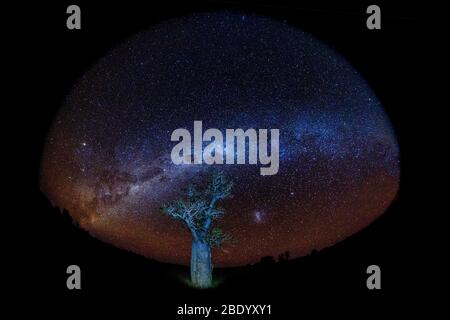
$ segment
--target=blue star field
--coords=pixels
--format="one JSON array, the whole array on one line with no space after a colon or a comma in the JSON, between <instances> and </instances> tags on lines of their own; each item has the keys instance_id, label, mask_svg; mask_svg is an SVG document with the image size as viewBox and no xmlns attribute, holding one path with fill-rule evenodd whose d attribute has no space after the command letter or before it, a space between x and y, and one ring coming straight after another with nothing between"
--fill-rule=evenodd
<instances>
[{"instance_id":1,"label":"blue star field","mask_svg":"<svg viewBox=\"0 0 450 320\"><path fill-rule=\"evenodd\" d=\"M289 251L293 258L332 245L363 228L383 213L394 199L400 183L399 150L393 130L380 102L361 75L335 51L314 37L287 23L260 16L225 12L199 14L168 20L134 36L112 49L81 77L67 96L50 130L42 160L41 189L56 206L67 208L76 221L94 236L122 248L163 261L188 265L190 253L190 234L181 223L163 215L159 207L177 197L189 181L201 179L209 165L174 165L169 156L174 143L170 141L172 130L185 128L192 132L194 120L203 120L203 128L255 128L280 129L280 162L278 175L260 176L258 165L220 165L234 182L234 197L222 203L227 212L217 224L238 241L213 252L215 266L233 266L257 262L261 257Z\"/></svg>"}]
</instances>

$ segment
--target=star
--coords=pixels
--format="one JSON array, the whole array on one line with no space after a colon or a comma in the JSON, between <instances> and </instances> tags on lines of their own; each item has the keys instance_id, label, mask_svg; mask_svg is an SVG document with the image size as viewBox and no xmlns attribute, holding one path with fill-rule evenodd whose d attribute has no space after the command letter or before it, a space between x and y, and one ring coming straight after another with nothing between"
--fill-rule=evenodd
<instances>
[{"instance_id":1,"label":"star","mask_svg":"<svg viewBox=\"0 0 450 320\"><path fill-rule=\"evenodd\" d=\"M398 189L400 176L399 150L394 131L380 101L363 77L342 56L313 36L286 23L255 15L218 12L179 17L153 26L113 48L74 84L50 130L42 160L41 189L54 205L67 209L80 226L104 241L160 261L189 265L191 236L182 224L162 214L161 205L178 198L191 182L205 183L209 165L174 165L170 155L174 145L170 133L179 128L190 128L195 121L202 121L207 128L279 129L279 171L273 176L261 176L257 165L217 165L233 182L233 197L220 204L226 214L214 224L236 239L239 244L212 251L215 266L237 266L258 262L262 256L276 256L288 250L294 258L331 245L360 230L382 214L394 199ZM224 149L224 154L234 151Z\"/></svg>"}]
</instances>

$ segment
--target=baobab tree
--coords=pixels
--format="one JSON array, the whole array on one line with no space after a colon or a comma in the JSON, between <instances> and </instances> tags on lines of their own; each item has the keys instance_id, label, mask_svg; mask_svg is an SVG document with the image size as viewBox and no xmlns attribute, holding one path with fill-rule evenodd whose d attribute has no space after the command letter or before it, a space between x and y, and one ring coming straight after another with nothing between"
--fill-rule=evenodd
<instances>
[{"instance_id":1,"label":"baobab tree","mask_svg":"<svg viewBox=\"0 0 450 320\"><path fill-rule=\"evenodd\" d=\"M201 188L194 184L189 185L185 193L182 197L163 207L163 211L172 218L182 220L191 232L192 236L192 240L191 263L190 267L191 273L191 280L193 285L200 288L206 288L212 286L212 267L211 248L222 246L223 242L232 239L218 228L212 228L213 221L221 216L225 213L224 209L218 206L220 201L225 199L231 197L232 183L222 172L216 171L210 175L208 183L205 187Z\"/></svg>"}]
</instances>

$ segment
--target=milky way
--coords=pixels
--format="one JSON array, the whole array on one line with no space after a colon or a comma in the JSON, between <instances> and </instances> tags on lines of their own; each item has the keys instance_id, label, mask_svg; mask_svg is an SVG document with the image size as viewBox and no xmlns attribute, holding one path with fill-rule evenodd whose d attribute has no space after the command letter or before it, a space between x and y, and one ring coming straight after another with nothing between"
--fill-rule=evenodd
<instances>
[{"instance_id":1,"label":"milky way","mask_svg":"<svg viewBox=\"0 0 450 320\"><path fill-rule=\"evenodd\" d=\"M162 261L189 264L191 235L181 222L170 219L161 212L161 205L176 198L191 180L202 179L208 165L173 165L169 155L175 143L170 141L171 132L179 127L193 131L193 120L202 120L204 128L278 128L280 132L280 167L277 175L261 176L256 165L223 165L219 166L234 182L234 197L223 202L227 214L215 223L237 240L213 251L215 266L233 266L256 262L262 257L289 251L292 258L307 254L312 250L330 246L363 228L383 213L395 197L399 183L399 153L394 133L379 101L362 77L336 52L310 35L284 22L258 16L221 12L208 14L199 14L167 21L136 35L112 50L81 77L67 96L50 130L42 161L41 189L55 205L66 208L78 223L96 237L120 247Z\"/></svg>"}]
</instances>

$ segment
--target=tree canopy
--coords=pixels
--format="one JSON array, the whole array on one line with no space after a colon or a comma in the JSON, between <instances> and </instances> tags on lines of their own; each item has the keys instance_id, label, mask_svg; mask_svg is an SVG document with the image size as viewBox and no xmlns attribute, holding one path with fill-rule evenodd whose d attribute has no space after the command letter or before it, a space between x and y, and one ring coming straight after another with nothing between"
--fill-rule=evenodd
<instances>
[{"instance_id":1,"label":"tree canopy","mask_svg":"<svg viewBox=\"0 0 450 320\"><path fill-rule=\"evenodd\" d=\"M209 243L211 247L215 247L219 246L230 237L223 233L221 229L217 228L211 229L211 225L214 220L220 217L225 213L224 209L218 206L219 201L223 200L232 196L231 192L233 185L232 181L227 178L222 171L213 171L206 186L202 188L193 183L190 184L182 197L164 206L163 211L173 218L181 220L185 223L191 232L195 240L201 241Z\"/></svg>"}]
</instances>

